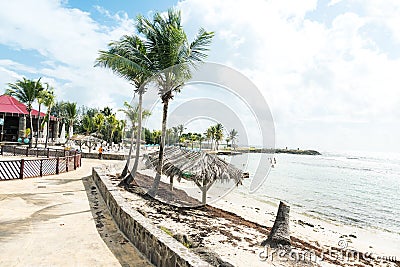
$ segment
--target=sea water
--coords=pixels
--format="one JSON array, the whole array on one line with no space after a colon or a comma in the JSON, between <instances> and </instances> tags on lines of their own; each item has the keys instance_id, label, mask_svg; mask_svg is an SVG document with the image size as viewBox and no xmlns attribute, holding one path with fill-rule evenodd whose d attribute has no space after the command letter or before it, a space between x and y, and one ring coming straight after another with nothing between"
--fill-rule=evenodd
<instances>
[{"instance_id":1,"label":"sea water","mask_svg":"<svg viewBox=\"0 0 400 267\"><path fill-rule=\"evenodd\" d=\"M281 200L288 202L298 213L334 221L338 223L348 224L363 228L376 228L400 235L400 154L358 153L324 153L318 156L282 154L273 155L277 162L260 188L250 196L266 202L273 200L277 202ZM253 153L232 156L236 158L232 162L245 171L250 172L250 179L245 179L243 186L238 188L242 194L249 194L247 189L251 180L254 176L258 167L264 164L267 169L268 163L260 162L261 154ZM232 159L226 156L227 160Z\"/></svg>"}]
</instances>

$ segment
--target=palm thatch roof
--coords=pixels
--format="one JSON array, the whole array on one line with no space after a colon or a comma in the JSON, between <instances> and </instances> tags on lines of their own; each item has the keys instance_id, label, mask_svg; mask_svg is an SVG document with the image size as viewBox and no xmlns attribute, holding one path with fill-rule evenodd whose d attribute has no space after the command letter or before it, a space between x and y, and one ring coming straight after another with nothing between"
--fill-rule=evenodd
<instances>
[{"instance_id":1,"label":"palm thatch roof","mask_svg":"<svg viewBox=\"0 0 400 267\"><path fill-rule=\"evenodd\" d=\"M243 177L243 172L237 168L214 155L212 155L202 152L183 150L176 147L166 147L164 151L164 157L162 169L162 173L170 177L176 177L179 182L183 177L183 179L195 182L198 187L208 190L215 181L228 182L233 179L237 185L242 183ZM151 168L156 169L158 165L158 152L146 154L145 157L145 161L147 168Z\"/></svg>"},{"instance_id":2,"label":"palm thatch roof","mask_svg":"<svg viewBox=\"0 0 400 267\"><path fill-rule=\"evenodd\" d=\"M70 138L70 139L74 141L87 142L102 142L103 140L99 138L89 135L81 135L77 134L79 135L75 135Z\"/></svg>"}]
</instances>

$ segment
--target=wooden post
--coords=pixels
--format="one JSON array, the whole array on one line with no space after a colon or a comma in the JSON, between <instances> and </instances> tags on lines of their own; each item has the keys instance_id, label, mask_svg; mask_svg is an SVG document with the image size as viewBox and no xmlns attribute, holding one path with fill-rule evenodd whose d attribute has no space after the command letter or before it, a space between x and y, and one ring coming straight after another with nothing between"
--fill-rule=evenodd
<instances>
[{"instance_id":1,"label":"wooden post","mask_svg":"<svg viewBox=\"0 0 400 267\"><path fill-rule=\"evenodd\" d=\"M56 164L56 174L59 174L59 157L57 157Z\"/></svg>"},{"instance_id":2,"label":"wooden post","mask_svg":"<svg viewBox=\"0 0 400 267\"><path fill-rule=\"evenodd\" d=\"M69 161L69 156L67 157L65 157L66 165L66 172L68 172L69 171L68 167L69 163L68 165Z\"/></svg>"},{"instance_id":3,"label":"wooden post","mask_svg":"<svg viewBox=\"0 0 400 267\"><path fill-rule=\"evenodd\" d=\"M23 159L21 159L20 168L20 177L18 178L23 179L24 165L25 160Z\"/></svg>"},{"instance_id":4,"label":"wooden post","mask_svg":"<svg viewBox=\"0 0 400 267\"><path fill-rule=\"evenodd\" d=\"M40 177L44 176L43 175L43 159L41 159L40 162Z\"/></svg>"},{"instance_id":5,"label":"wooden post","mask_svg":"<svg viewBox=\"0 0 400 267\"><path fill-rule=\"evenodd\" d=\"M51 149L47 148L47 158L49 158L49 150Z\"/></svg>"}]
</instances>

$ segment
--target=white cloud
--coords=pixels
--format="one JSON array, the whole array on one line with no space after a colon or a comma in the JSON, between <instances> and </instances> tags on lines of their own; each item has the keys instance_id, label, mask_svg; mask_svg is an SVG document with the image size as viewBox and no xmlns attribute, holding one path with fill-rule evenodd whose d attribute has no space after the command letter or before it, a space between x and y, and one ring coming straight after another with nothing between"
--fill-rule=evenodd
<instances>
[{"instance_id":1,"label":"white cloud","mask_svg":"<svg viewBox=\"0 0 400 267\"><path fill-rule=\"evenodd\" d=\"M363 134L362 140L374 140L377 135L393 141L388 135L400 134L399 125L366 132L379 122L380 127L399 124L400 86L400 60L393 51L400 49L400 3L396 0L372 1L351 0L342 5L341 0L332 0L324 6L314 0L301 1L257 0L252 1L206 0L182 0L176 6L182 10L183 22L189 36L193 36L200 27L217 32L210 53L210 60L227 64L243 72L257 84L269 103L276 123L279 146L311 146L318 140L327 147L338 146L361 145L358 135ZM61 0L15 1L0 1L0 43L18 51L33 51L38 53L39 62L29 59L20 62L14 59L0 59L0 83L4 85L24 75L39 77L52 82L60 99L76 101L81 104L96 106L108 105L115 107L122 104L123 100L130 100L132 86L114 75L110 71L93 67L98 49L105 49L108 42L119 38L124 34L135 32L133 20L124 12L113 14L101 7L97 7L97 11L107 18L108 25L95 21L91 15L78 9L65 7ZM336 16L328 19L329 23L313 20L307 16L310 12L321 12L317 17L321 19L333 9ZM387 30L388 40L376 40L378 35L372 32L373 27ZM346 143L342 142L341 133L346 133ZM387 128L387 134L381 134ZM384 146L384 139L380 144Z\"/></svg>"},{"instance_id":2,"label":"white cloud","mask_svg":"<svg viewBox=\"0 0 400 267\"><path fill-rule=\"evenodd\" d=\"M1 60L0 64L3 68L21 73L30 73L28 78L36 78L44 76L57 82L53 85L60 100L67 100L76 101L80 104L95 106L111 105L115 107L122 104L115 102L123 97L129 99L132 91L129 83L115 76L108 71L92 67L100 49L106 49L106 45L112 40L118 39L124 34L132 33L134 29L133 22L126 14L121 13L114 15L108 14L114 18L116 26L104 26L94 20L89 13L73 8L66 8L61 1L45 0L36 1L22 0L15 1L0 1L0 22L2 26L0 32L0 44L8 46L16 51L28 50L38 52L43 59L43 62L31 62L23 64L17 62ZM0 80L2 84L10 82L7 76Z\"/></svg>"},{"instance_id":3,"label":"white cloud","mask_svg":"<svg viewBox=\"0 0 400 267\"><path fill-rule=\"evenodd\" d=\"M315 139L323 140L328 147L330 142L342 147L338 124L352 134L349 140L356 140L362 123L372 125L377 121L383 121L399 124L398 108L400 100L400 77L397 73L400 68L400 60L389 56L390 53L361 31L369 31L371 25L383 24L390 28L393 39L400 37L400 31L397 22L400 4L396 1L362 1L365 5L364 12L360 12L357 8L342 9L329 25L321 21L307 19L306 13L316 11L316 1L281 1L241 1L209 1L188 0L179 2L178 7L183 10L185 26L190 27L197 25L216 32L210 59L216 61L222 60L248 75L258 86L263 93L271 107L275 120L277 129L278 147L287 144L299 145L310 145ZM324 135L328 129L337 134L335 141L333 137L326 139L318 136L317 121L325 130L318 135ZM371 131L364 134L371 137L378 132ZM327 8L340 2L332 0ZM393 127L397 130L392 134L400 134L400 127ZM300 131L295 135L294 128Z\"/></svg>"}]
</instances>

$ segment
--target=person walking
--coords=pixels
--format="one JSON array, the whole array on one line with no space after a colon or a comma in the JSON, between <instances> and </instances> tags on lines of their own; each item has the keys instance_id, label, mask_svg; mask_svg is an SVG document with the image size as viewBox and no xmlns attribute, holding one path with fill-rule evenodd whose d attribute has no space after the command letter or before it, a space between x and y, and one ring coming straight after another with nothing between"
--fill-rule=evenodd
<instances>
[{"instance_id":1,"label":"person walking","mask_svg":"<svg viewBox=\"0 0 400 267\"><path fill-rule=\"evenodd\" d=\"M101 161L102 158L103 148L101 144L100 147L98 151L99 152L98 157Z\"/></svg>"}]
</instances>

